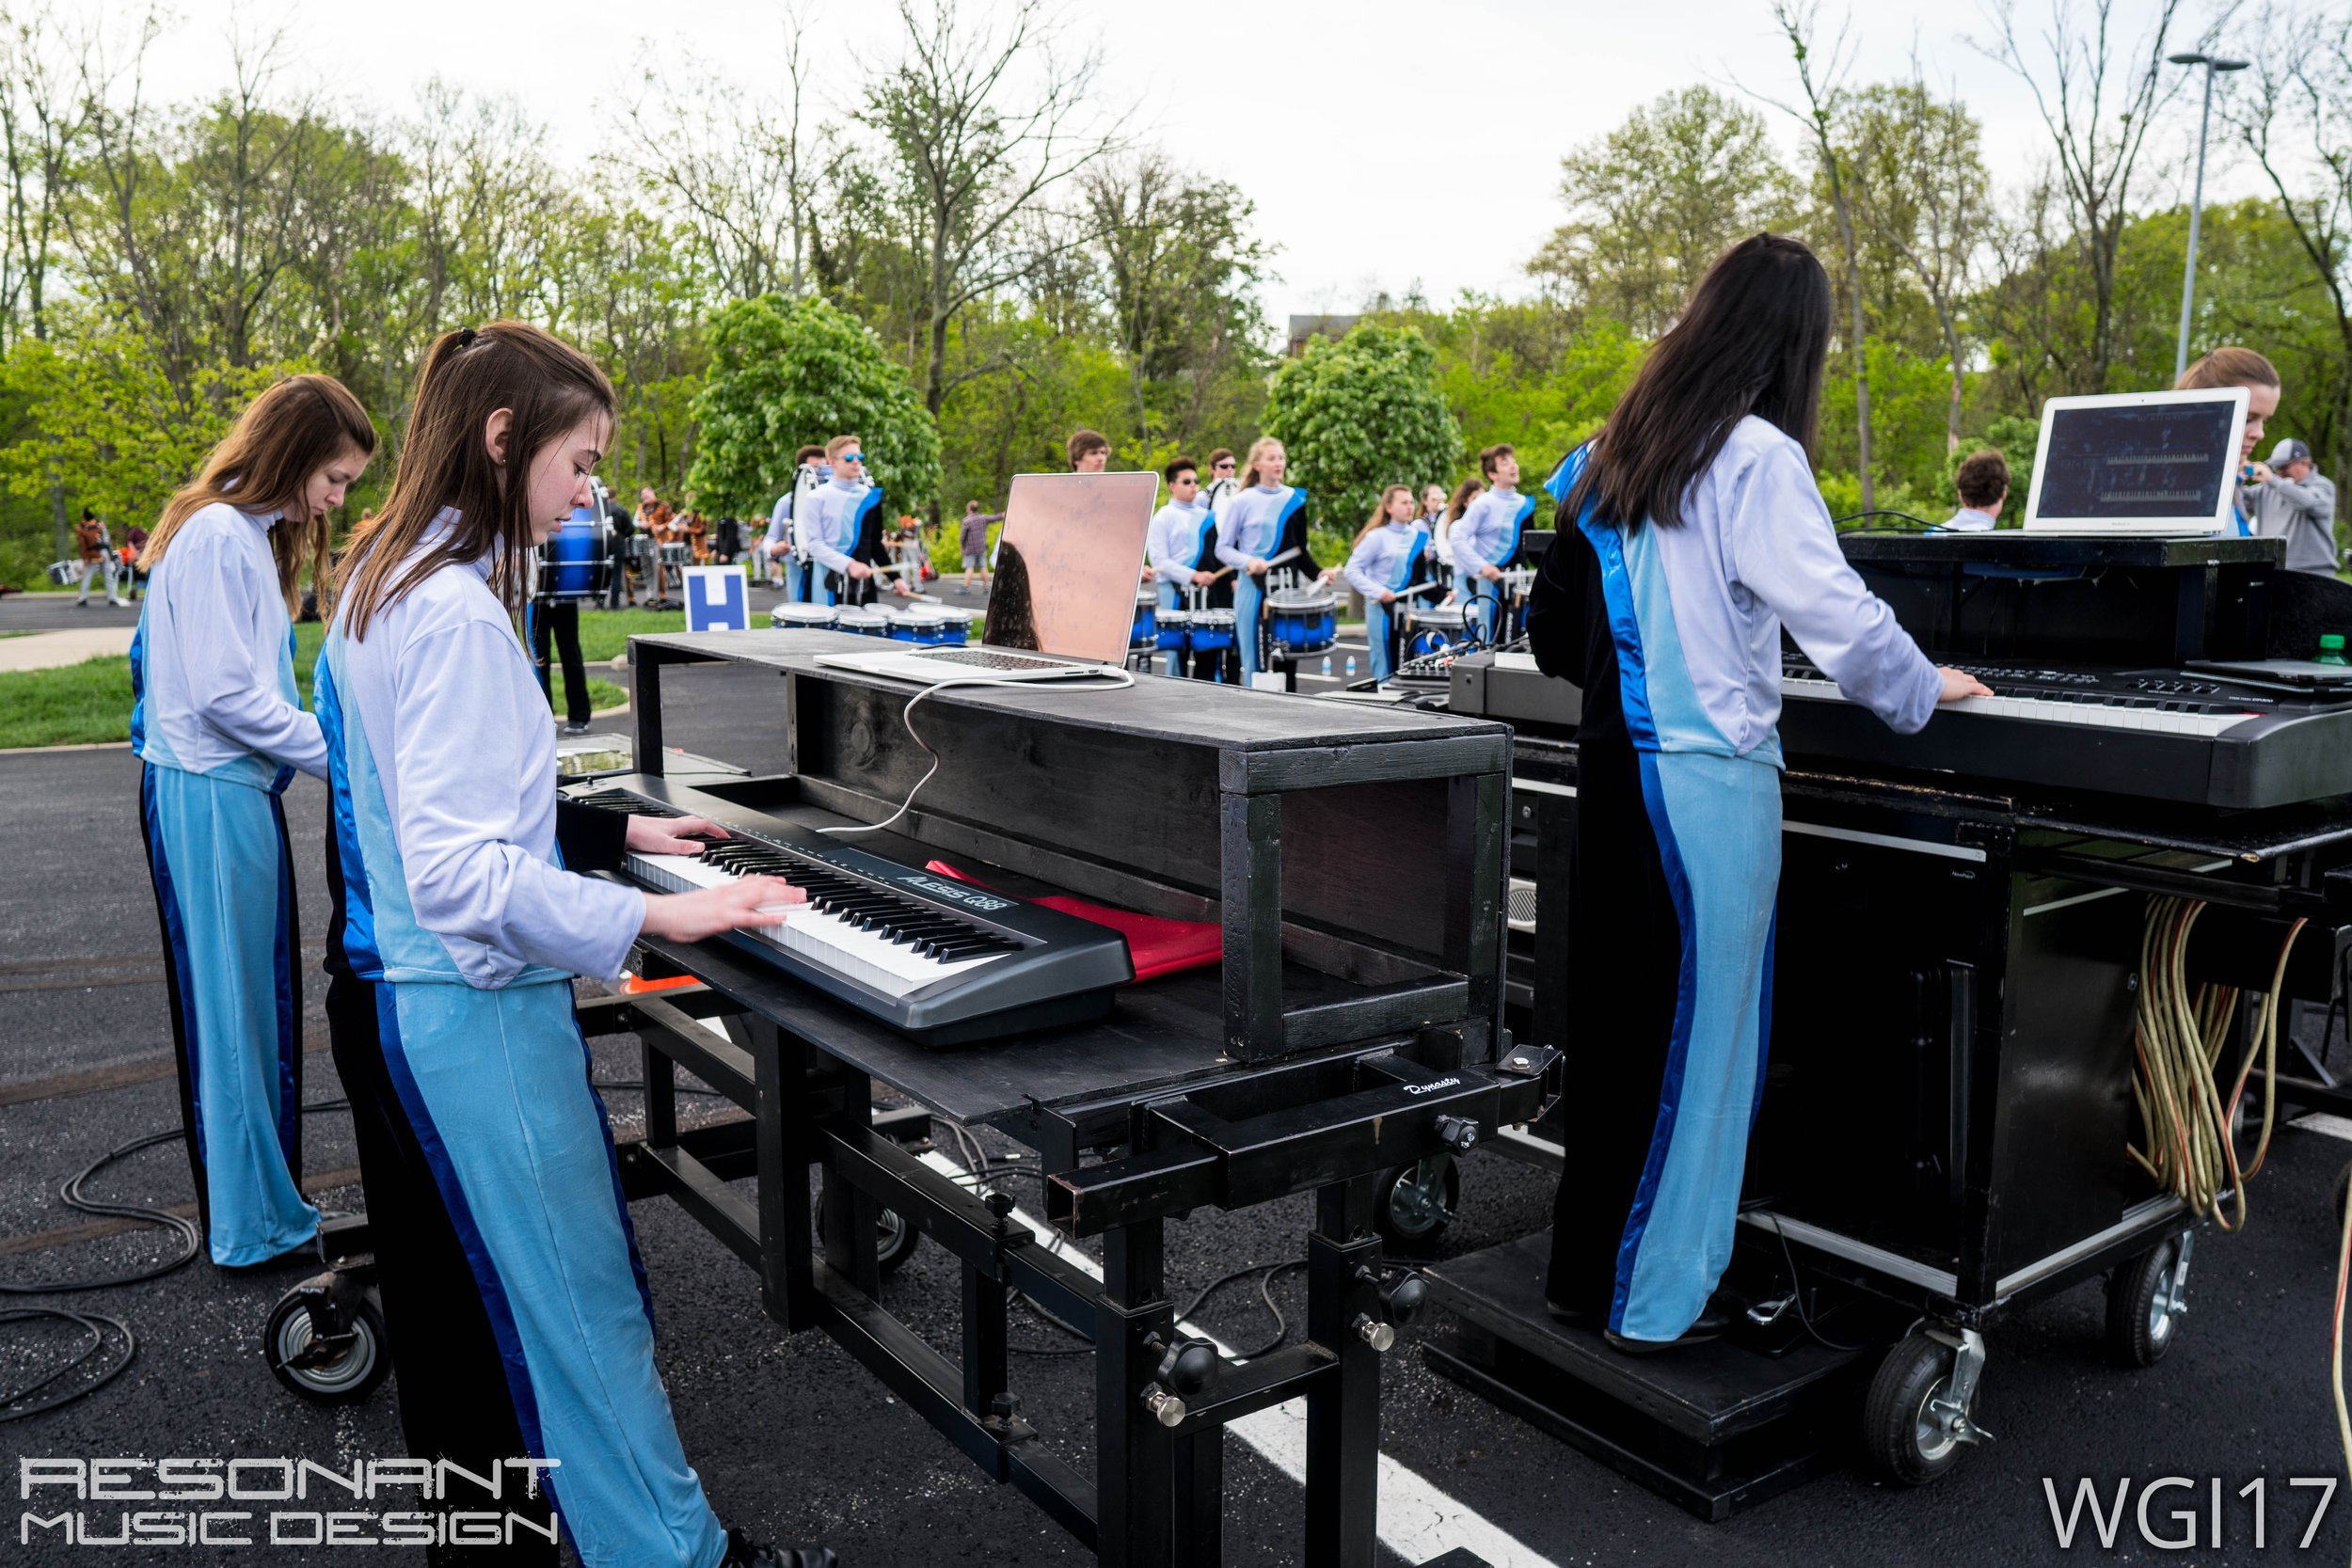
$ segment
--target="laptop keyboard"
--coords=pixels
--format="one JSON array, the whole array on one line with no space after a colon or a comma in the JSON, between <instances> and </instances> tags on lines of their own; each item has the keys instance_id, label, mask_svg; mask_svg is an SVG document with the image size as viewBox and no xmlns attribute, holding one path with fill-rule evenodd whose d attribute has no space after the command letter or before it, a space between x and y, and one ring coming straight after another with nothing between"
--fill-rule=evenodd
<instances>
[{"instance_id":1,"label":"laptop keyboard","mask_svg":"<svg viewBox=\"0 0 2352 1568\"><path fill-rule=\"evenodd\" d=\"M915 656L930 661L987 670L1010 671L1074 668L1069 660L1046 657L1036 657L987 649L962 648L924 650Z\"/></svg>"}]
</instances>

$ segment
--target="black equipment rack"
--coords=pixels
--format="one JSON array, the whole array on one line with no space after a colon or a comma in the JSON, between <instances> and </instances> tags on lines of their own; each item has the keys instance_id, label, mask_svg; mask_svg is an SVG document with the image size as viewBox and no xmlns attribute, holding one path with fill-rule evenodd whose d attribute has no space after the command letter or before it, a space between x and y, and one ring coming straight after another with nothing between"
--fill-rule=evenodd
<instances>
[{"instance_id":1,"label":"black equipment rack","mask_svg":"<svg viewBox=\"0 0 2352 1568\"><path fill-rule=\"evenodd\" d=\"M1944 1451L1901 1479L1927 1480L1978 1434L1965 1418L1991 1327L2009 1307L2109 1275L2109 1339L2119 1354L2153 1361L2181 1304L2197 1219L2127 1161L2133 1018L2144 894L2206 901L2185 958L2191 978L2265 991L2292 923L2307 919L2280 989L2285 997L2320 1006L2339 998L2352 934L2352 797L2236 813L2134 800L2126 779L2087 770L2079 792L2013 787L1950 774L1846 767L1793 750L1783 788L1786 827L1770 1078L1755 1132L1733 1275L1782 1280L1772 1323L1746 1325L1732 1340L1633 1364L1546 1316L1540 1296L1549 1233L1448 1261L1430 1273L1432 1294L1457 1327L1425 1353L1436 1369L1706 1517L1720 1519L1802 1481L1851 1445L1851 1408L1865 1386L1909 1362L1945 1368ZM2352 618L2352 591L2278 571L2277 542L1997 540L1847 540L1847 552L1939 659L1985 628L1963 619L1979 568L2002 565L2053 591L2037 615L2004 606L2002 630L2025 657L2059 657L2076 638L2111 662L2171 662L2225 648L2284 655ZM1512 870L1536 883L1534 932L1511 939L1510 973L1527 1039L1572 1047L1567 1000L1581 983L1565 934L1575 862L1577 690L1488 655L1454 667L1454 706L1514 722ZM2352 1093L2282 1031L2280 1101L2352 1114ZM1557 1170L1557 1127L1486 1147ZM2131 1320L2166 1317L2152 1355ZM2243 1007L2232 1070L2249 1038Z\"/></svg>"},{"instance_id":2,"label":"black equipment rack","mask_svg":"<svg viewBox=\"0 0 2352 1568\"><path fill-rule=\"evenodd\" d=\"M861 837L864 847L915 863L942 854L1016 895L1057 889L1165 916L1221 921L1225 963L1131 987L1112 1019L948 1051L926 1050L724 943L643 943L646 973L691 974L707 990L709 1024L653 998L632 1007L645 1053L648 1124L639 1161L757 1275L765 1310L789 1331L823 1330L1000 1482L1012 1483L1110 1565L1212 1564L1221 1560L1222 1427L1302 1395L1307 1402L1306 1561L1365 1568L1375 1561L1379 1360L1422 1288L1386 1276L1371 1212L1381 1176L1539 1117L1556 1090L1555 1053L1514 1046L1501 1025L1501 881L1510 734L1501 725L1435 716L1350 712L1317 701L1145 675L1126 691L954 689L927 699L918 721L945 765L898 831ZM816 653L871 646L841 633L751 632L632 638L637 756L654 771L597 782L691 807L699 793L810 825L882 820L928 764L898 720L912 687L815 664ZM1163 1222L1206 1204L1233 1209L1311 1190L1317 1196L1307 1257L1307 1339L1252 1363L1231 1363L1177 1326L1162 1280ZM719 662L774 674L790 772L767 778L665 777L661 691L683 666ZM1037 1150L1048 1180L1045 1219L1065 1237L1102 1239L1102 1278L1014 1218L1009 1196L974 1191L872 1125L877 1080L939 1117L997 1129ZM1080 1474L1023 1417L1007 1350L1009 1290L1092 1332L1096 1344L1095 1472ZM936 1350L880 1303L876 1219L887 1210L956 1255L962 1280L960 1358ZM749 1111L752 1148L706 1160L675 1124L675 1073L682 1067ZM1400 895L1368 908L1355 868L1376 854ZM1435 820L1442 832L1403 836L1397 825ZM813 1225L810 1166L823 1177Z\"/></svg>"}]
</instances>

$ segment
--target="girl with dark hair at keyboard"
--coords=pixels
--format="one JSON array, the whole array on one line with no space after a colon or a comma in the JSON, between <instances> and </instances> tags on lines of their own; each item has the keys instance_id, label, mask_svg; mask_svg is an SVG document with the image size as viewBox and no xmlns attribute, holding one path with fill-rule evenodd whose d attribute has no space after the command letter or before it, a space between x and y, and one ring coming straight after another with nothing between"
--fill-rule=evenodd
<instances>
[{"instance_id":1,"label":"girl with dark hair at keyboard","mask_svg":"<svg viewBox=\"0 0 2352 1568\"><path fill-rule=\"evenodd\" d=\"M326 753L317 719L299 705L290 625L305 569L325 588L329 513L368 466L376 439L365 410L346 388L324 375L297 375L268 388L249 404L194 480L167 502L139 562L152 576L132 650L132 747L141 760L140 822L158 906L186 1144L210 1259L225 1268L262 1264L313 1240L321 1216L300 1193L301 952L282 796L297 771L325 776Z\"/></svg>"},{"instance_id":2,"label":"girl with dark hair at keyboard","mask_svg":"<svg viewBox=\"0 0 2352 1568\"><path fill-rule=\"evenodd\" d=\"M1565 1102L1577 1109L1556 1206L1548 1297L1558 1314L1597 1326L1622 1351L1653 1351L1718 1336L1729 1315L1709 1302L1730 1256L1748 1135L1763 1092L1781 832L1778 720L1783 626L1826 675L1899 733L1922 729L1939 703L1985 691L1971 676L1933 666L1844 561L1809 465L1833 308L1827 276L1810 249L1793 239L1760 233L1727 251L1699 283L1677 325L1654 349L1598 436L1571 458L1569 487L1533 594L1528 633L1541 670L1581 685L1579 867L1568 932L1583 987Z\"/></svg>"},{"instance_id":3,"label":"girl with dark hair at keyboard","mask_svg":"<svg viewBox=\"0 0 2352 1568\"><path fill-rule=\"evenodd\" d=\"M684 1455L654 1359L650 1299L618 1183L613 1147L572 1005L575 974L612 978L639 934L683 941L778 921L798 892L771 877L666 897L578 873L620 865L626 851L694 855L706 821L609 815L558 801L552 728L513 618L529 594L529 554L591 497L589 475L612 440L615 398L588 358L535 327L502 322L443 336L427 352L393 485L373 525L353 540L313 684L335 803L327 854L336 907L327 957L333 1051L352 1104L408 1452L507 1478L501 1497L460 1481L457 1506L524 1513L548 1539L516 1531L521 1556L554 1564L550 1505L585 1565L830 1561L769 1551L721 1527ZM519 1497L523 1460L548 1462L535 1497ZM463 1561L462 1550L434 1547L430 1560Z\"/></svg>"}]
</instances>

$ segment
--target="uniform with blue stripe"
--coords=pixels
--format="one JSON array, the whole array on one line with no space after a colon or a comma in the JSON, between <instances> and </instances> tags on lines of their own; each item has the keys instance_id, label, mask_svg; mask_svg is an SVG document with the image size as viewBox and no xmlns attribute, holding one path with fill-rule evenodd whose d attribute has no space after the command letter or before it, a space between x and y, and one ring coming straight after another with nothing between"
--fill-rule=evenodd
<instances>
[{"instance_id":1,"label":"uniform with blue stripe","mask_svg":"<svg viewBox=\"0 0 2352 1568\"><path fill-rule=\"evenodd\" d=\"M1210 508L1196 498L1190 504L1172 500L1154 515L1149 530L1147 556L1154 576L1159 609L1177 609L1184 604L1194 573L1203 569L1202 562L1210 557L1216 532L1216 520ZM1184 674L1184 653L1172 650L1163 656L1163 673L1176 677Z\"/></svg>"},{"instance_id":2,"label":"uniform with blue stripe","mask_svg":"<svg viewBox=\"0 0 2352 1568\"><path fill-rule=\"evenodd\" d=\"M792 487L781 495L771 513L771 544L789 539L789 547L781 553L785 568L787 602L808 603L812 596L812 571L806 524L802 520L809 515L806 499L832 477L830 464L803 463L796 468Z\"/></svg>"},{"instance_id":3,"label":"uniform with blue stripe","mask_svg":"<svg viewBox=\"0 0 2352 1568\"><path fill-rule=\"evenodd\" d=\"M1678 526L1620 527L1598 516L1596 492L1546 556L1530 610L1530 639L1542 670L1581 685L1579 875L1569 937L1585 1003L1570 1045L1571 1103L1585 1105L1558 1195L1549 1294L1561 1307L1593 1315L1629 1341L1673 1341L1698 1319L1730 1258L1747 1141L1765 1081L1780 836L1778 712L1782 626L1845 693L1905 734L1927 723L1941 689L1939 673L1843 560L1802 447L1764 420L1744 417L1689 491ZM1565 494L1586 460L1581 451L1554 481Z\"/></svg>"},{"instance_id":4,"label":"uniform with blue stripe","mask_svg":"<svg viewBox=\"0 0 2352 1568\"><path fill-rule=\"evenodd\" d=\"M335 816L329 847L340 911L329 951L338 1061L353 1087L371 1210L404 1226L401 1257L385 1259L384 1286L394 1350L421 1335L453 1340L397 1362L411 1452L510 1458L475 1449L505 1441L559 1463L546 1487L584 1563L711 1566L727 1544L681 1447L654 1360L652 1307L617 1179L612 1142L571 1005L573 975L615 976L643 921L644 896L633 888L566 871L558 802L552 728L484 561L444 566L373 618L358 640L340 617L323 645L313 688L330 768ZM463 1354L456 1323L484 1326L486 1387L426 1358ZM439 1266L467 1275L454 1290L420 1275Z\"/></svg>"},{"instance_id":5,"label":"uniform with blue stripe","mask_svg":"<svg viewBox=\"0 0 2352 1568\"><path fill-rule=\"evenodd\" d=\"M1393 673L1392 607L1380 602L1381 592L1398 593L1421 580L1431 540L1428 529L1417 520L1411 523L1385 522L1365 533L1353 548L1343 568L1343 575L1364 600L1372 674L1380 680Z\"/></svg>"},{"instance_id":6,"label":"uniform with blue stripe","mask_svg":"<svg viewBox=\"0 0 2352 1568\"><path fill-rule=\"evenodd\" d=\"M1490 645L1495 641L1501 608L1500 585L1478 576L1485 566L1508 567L1518 557L1528 522L1534 513L1534 499L1513 489L1489 488L1472 501L1449 531L1460 596L1469 604L1479 627L1481 640Z\"/></svg>"},{"instance_id":7,"label":"uniform with blue stripe","mask_svg":"<svg viewBox=\"0 0 2352 1568\"><path fill-rule=\"evenodd\" d=\"M1294 486L1259 484L1237 492L1217 515L1216 556L1233 570L1235 630L1240 651L1243 680L1246 685L1260 670L1260 623L1266 576L1247 571L1249 559L1265 560L1278 553L1278 544L1297 519L1303 519L1308 492Z\"/></svg>"},{"instance_id":8,"label":"uniform with blue stripe","mask_svg":"<svg viewBox=\"0 0 2352 1568\"><path fill-rule=\"evenodd\" d=\"M870 520L878 515L883 494L880 485L854 483L838 474L796 499L797 524L804 539L808 556L818 569L812 601L825 605L867 603L874 595L873 580L853 578L849 571Z\"/></svg>"},{"instance_id":9,"label":"uniform with blue stripe","mask_svg":"<svg viewBox=\"0 0 2352 1568\"><path fill-rule=\"evenodd\" d=\"M130 657L135 698L131 747L142 760L141 824L161 920L188 1148L210 1257L221 1266L251 1266L305 1245L315 1234L320 1215L298 1190L301 996L295 908L281 795L297 770L326 775L326 750L317 720L300 707L292 657L292 629L268 537L278 515L250 514L218 501L195 511L172 535L153 572Z\"/></svg>"}]
</instances>

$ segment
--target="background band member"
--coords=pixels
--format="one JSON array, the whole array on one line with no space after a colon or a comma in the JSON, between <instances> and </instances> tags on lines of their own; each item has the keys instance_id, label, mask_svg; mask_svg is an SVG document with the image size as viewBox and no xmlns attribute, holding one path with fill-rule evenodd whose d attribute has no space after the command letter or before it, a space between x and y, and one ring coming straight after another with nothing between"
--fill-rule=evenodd
<instances>
[{"instance_id":1,"label":"background band member","mask_svg":"<svg viewBox=\"0 0 2352 1568\"><path fill-rule=\"evenodd\" d=\"M2303 441L2289 436L2279 441L2267 462L2254 462L2248 490L2254 531L2260 536L2286 539L2286 567L2333 577L2338 563L2334 527L2335 489L2333 482L2316 472L2310 448Z\"/></svg>"},{"instance_id":2,"label":"background band member","mask_svg":"<svg viewBox=\"0 0 2352 1568\"><path fill-rule=\"evenodd\" d=\"M2273 364L2263 355L2246 347L2225 346L2211 351L2188 366L2174 382L2175 389L2245 387L2249 393L2246 421L2241 439L2240 478L2233 503L2237 536L2249 536L2254 532L2248 484L2254 478L2253 456L2265 434L2267 419L2276 415L2283 394L2280 378Z\"/></svg>"},{"instance_id":3,"label":"background band member","mask_svg":"<svg viewBox=\"0 0 2352 1568\"><path fill-rule=\"evenodd\" d=\"M397 474L374 529L354 542L342 566L342 600L322 649L315 686L337 806L328 848L338 912L328 945L335 1052L353 1105L408 1450L475 1469L518 1456L558 1459L538 1502L555 1508L584 1565L756 1561L749 1541L722 1528L684 1456L654 1360L649 1296L614 1172L612 1142L571 1005L575 974L612 977L638 934L691 940L739 925L773 924L796 892L768 877L666 898L564 869L618 866L626 847L696 854L700 820L604 816L557 800L552 735L510 618L525 594L528 552L590 496L589 475L612 437L614 395L595 364L536 327L504 322L445 335L429 349ZM497 1507L522 1512L511 1487Z\"/></svg>"},{"instance_id":4,"label":"background band member","mask_svg":"<svg viewBox=\"0 0 2352 1568\"><path fill-rule=\"evenodd\" d=\"M1230 449L1218 448L1212 451L1207 460L1206 478L1201 490L1202 502L1214 513L1230 500L1240 489L1235 454Z\"/></svg>"},{"instance_id":5,"label":"background band member","mask_svg":"<svg viewBox=\"0 0 2352 1568\"><path fill-rule=\"evenodd\" d=\"M1960 509L1940 527L1951 531L1988 531L1995 528L2009 492L2010 475L2005 456L1998 450L1987 448L1971 453L1958 466L1953 479Z\"/></svg>"},{"instance_id":6,"label":"background band member","mask_svg":"<svg viewBox=\"0 0 2352 1568\"><path fill-rule=\"evenodd\" d=\"M1428 532L1417 517L1412 488L1393 483L1384 491L1379 504L1357 537L1343 572L1350 584L1364 599L1371 668L1375 679L1387 679L1394 671L1394 634L1391 610L1400 591L1420 581L1428 548Z\"/></svg>"},{"instance_id":7,"label":"background band member","mask_svg":"<svg viewBox=\"0 0 2352 1568\"><path fill-rule=\"evenodd\" d=\"M1171 499L1152 518L1149 533L1148 566L1156 582L1158 605L1165 610L1184 605L1188 592L1208 587L1216 578L1201 564L1210 555L1216 526L1214 516L1199 498L1198 464L1191 458L1179 456L1163 470ZM1163 656L1163 673L1183 676L1185 653L1171 650Z\"/></svg>"},{"instance_id":8,"label":"background band member","mask_svg":"<svg viewBox=\"0 0 2352 1568\"><path fill-rule=\"evenodd\" d=\"M1562 1315L1589 1319L1620 1349L1642 1351L1715 1336L1728 1322L1708 1301L1730 1257L1747 1140L1762 1095L1774 910L1781 853L1779 717L1782 626L1842 690L1901 733L1923 728L1938 702L1984 690L1967 674L1936 669L1844 562L1809 462L1832 313L1828 275L1799 241L1762 233L1732 248L1709 270L1579 463L1534 593L1529 633L1541 670L1582 687L1578 875L1568 934L1581 973L1606 978L1586 990L1568 1092L1581 1113L1559 1191L1547 1296Z\"/></svg>"},{"instance_id":9,"label":"background band member","mask_svg":"<svg viewBox=\"0 0 2352 1568\"><path fill-rule=\"evenodd\" d=\"M320 1217L300 1192L301 981L296 911L281 795L297 769L324 778L327 760L318 721L300 707L292 657L292 614L305 566L324 580L331 511L366 467L376 439L364 407L337 381L307 374L278 383L254 399L193 482L166 505L142 558L151 581L132 651L134 751L142 759L141 822L161 922L187 1147L210 1257L222 1266L256 1265L310 1243Z\"/></svg>"},{"instance_id":10,"label":"background band member","mask_svg":"<svg viewBox=\"0 0 2352 1568\"><path fill-rule=\"evenodd\" d=\"M875 565L888 563L882 537L882 488L868 483L859 436L841 435L828 444L827 454L833 476L805 499L806 513L801 519L811 559L822 574L816 591L816 603L860 605L873 603ZM893 591L904 594L907 585L893 579Z\"/></svg>"},{"instance_id":11,"label":"background band member","mask_svg":"<svg viewBox=\"0 0 2352 1568\"><path fill-rule=\"evenodd\" d=\"M108 606L116 608L127 607L129 601L120 596L118 591L119 564L113 551L107 528L91 508L85 506L74 531L75 545L79 561L79 594L75 607L87 609L92 578L102 578Z\"/></svg>"},{"instance_id":12,"label":"background band member","mask_svg":"<svg viewBox=\"0 0 2352 1568\"><path fill-rule=\"evenodd\" d=\"M1067 438L1066 449L1072 472L1097 473L1104 471L1109 454L1109 442L1101 434L1089 428L1079 428Z\"/></svg>"},{"instance_id":13,"label":"background band member","mask_svg":"<svg viewBox=\"0 0 2352 1568\"><path fill-rule=\"evenodd\" d=\"M1518 493L1518 466L1514 447L1502 443L1480 451L1481 473L1489 487L1473 500L1450 531L1458 596L1470 606L1484 642L1492 646L1500 625L1502 572L1517 560L1524 531L1534 511L1534 499Z\"/></svg>"},{"instance_id":14,"label":"background band member","mask_svg":"<svg viewBox=\"0 0 2352 1568\"><path fill-rule=\"evenodd\" d=\"M800 499L829 476L831 470L824 465L824 448L814 444L802 446L794 455L795 471L791 485L780 496L771 513L771 527L763 546L768 558L782 569L787 602L801 603L808 600L808 558L797 535L796 515Z\"/></svg>"},{"instance_id":15,"label":"background band member","mask_svg":"<svg viewBox=\"0 0 2352 1568\"><path fill-rule=\"evenodd\" d=\"M1453 530L1486 487L1479 479L1473 477L1463 481L1455 487L1438 519L1432 527L1432 550L1437 560L1438 580L1447 586L1451 598L1455 581Z\"/></svg>"},{"instance_id":16,"label":"background band member","mask_svg":"<svg viewBox=\"0 0 2352 1568\"><path fill-rule=\"evenodd\" d=\"M1246 685L1258 673L1261 611L1269 560L1295 515L1304 515L1306 492L1281 483L1287 457L1280 441L1263 436L1251 447L1239 490L1217 518L1216 557L1233 572L1236 641L1240 648L1243 680Z\"/></svg>"}]
</instances>

